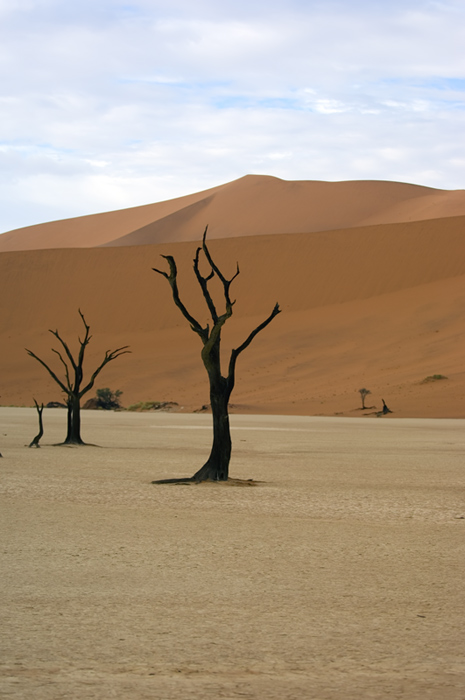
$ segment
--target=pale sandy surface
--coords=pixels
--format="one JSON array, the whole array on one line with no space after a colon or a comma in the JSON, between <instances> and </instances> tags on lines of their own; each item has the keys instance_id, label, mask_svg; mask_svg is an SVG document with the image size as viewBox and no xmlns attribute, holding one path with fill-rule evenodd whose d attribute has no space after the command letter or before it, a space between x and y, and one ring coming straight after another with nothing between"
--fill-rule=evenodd
<instances>
[{"instance_id":1,"label":"pale sandy surface","mask_svg":"<svg viewBox=\"0 0 465 700\"><path fill-rule=\"evenodd\" d=\"M151 479L192 474L207 455L211 438L209 415L84 413L83 437L102 447L68 448L51 446L64 435L64 411L46 410L43 447L37 451L23 447L36 433L36 415L31 409L0 408L2 570L1 694L4 698L45 700L67 698L105 700L110 698L179 700L224 698L346 700L365 698L463 700L465 693L463 614L465 438L465 420L320 418L234 415L232 475L265 482L251 489L221 485L153 486Z\"/></svg>"}]
</instances>

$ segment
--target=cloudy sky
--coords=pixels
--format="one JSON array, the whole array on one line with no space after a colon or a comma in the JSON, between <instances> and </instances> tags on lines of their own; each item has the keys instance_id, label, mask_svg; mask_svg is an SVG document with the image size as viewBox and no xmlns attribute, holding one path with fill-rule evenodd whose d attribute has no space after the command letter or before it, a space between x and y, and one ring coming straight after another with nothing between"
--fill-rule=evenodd
<instances>
[{"instance_id":1,"label":"cloudy sky","mask_svg":"<svg viewBox=\"0 0 465 700\"><path fill-rule=\"evenodd\" d=\"M0 0L0 232L34 223L160 201L215 186L250 173L274 175L285 179L327 180L370 179L395 180L449 189L465 189L465 0L93 0Z\"/></svg>"}]
</instances>

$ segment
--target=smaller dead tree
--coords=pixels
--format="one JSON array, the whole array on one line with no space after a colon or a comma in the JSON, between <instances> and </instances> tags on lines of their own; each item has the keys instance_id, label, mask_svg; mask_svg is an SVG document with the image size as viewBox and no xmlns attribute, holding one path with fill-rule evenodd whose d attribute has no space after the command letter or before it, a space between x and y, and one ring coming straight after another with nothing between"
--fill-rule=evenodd
<instances>
[{"instance_id":1,"label":"smaller dead tree","mask_svg":"<svg viewBox=\"0 0 465 700\"><path fill-rule=\"evenodd\" d=\"M125 354L129 353L128 346L124 346L111 351L107 350L104 357L99 366L95 369L87 383L83 387L84 375L83 367L86 349L91 339L90 329L80 309L79 314L84 325L85 331L83 339L78 338L80 347L77 359L73 356L68 345L59 334L58 330L49 331L60 343L64 351L65 356L59 351L52 347L52 351L57 354L64 368L65 379L61 380L46 362L36 355L33 351L26 348L26 352L43 366L65 394L67 407L67 434L63 445L84 445L81 435L80 402L82 398L94 385L96 378L108 363Z\"/></svg>"},{"instance_id":2,"label":"smaller dead tree","mask_svg":"<svg viewBox=\"0 0 465 700\"><path fill-rule=\"evenodd\" d=\"M371 391L365 388L358 389L361 396L362 404L362 410L366 410L367 406L366 408L365 401L367 396L371 394Z\"/></svg>"},{"instance_id":3,"label":"smaller dead tree","mask_svg":"<svg viewBox=\"0 0 465 700\"><path fill-rule=\"evenodd\" d=\"M377 410L374 414L378 417L380 417L385 416L391 413L393 413L386 404L383 398L382 400L383 406L382 410L378 411ZM372 414L370 414L370 415L374 415Z\"/></svg>"},{"instance_id":4,"label":"smaller dead tree","mask_svg":"<svg viewBox=\"0 0 465 700\"><path fill-rule=\"evenodd\" d=\"M29 445L28 448L34 447L39 448L40 446L39 442L42 437L44 433L43 423L43 419L42 415L44 407L43 402L40 407L34 397L34 401L38 415L39 425L39 432L33 439Z\"/></svg>"},{"instance_id":5,"label":"smaller dead tree","mask_svg":"<svg viewBox=\"0 0 465 700\"><path fill-rule=\"evenodd\" d=\"M382 413L383 415L387 415L388 413L392 413L392 412L388 407L385 402L383 398L382 400L383 406Z\"/></svg>"}]
</instances>

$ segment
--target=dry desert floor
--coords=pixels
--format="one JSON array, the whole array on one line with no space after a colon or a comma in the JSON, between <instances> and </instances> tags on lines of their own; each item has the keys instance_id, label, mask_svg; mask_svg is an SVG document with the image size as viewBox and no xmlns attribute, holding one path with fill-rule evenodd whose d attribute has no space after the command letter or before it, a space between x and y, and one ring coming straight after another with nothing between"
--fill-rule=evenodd
<instances>
[{"instance_id":1,"label":"dry desert floor","mask_svg":"<svg viewBox=\"0 0 465 700\"><path fill-rule=\"evenodd\" d=\"M206 699L315 700L406 699L463 700L465 696L464 574L465 566L465 420L429 419L232 416L233 450L231 475L262 482L252 488L220 484L152 486L152 479L193 474L207 456L211 439L211 417L207 415L83 412L83 438L98 446L71 448L52 446L65 436L65 412L46 408L42 449L25 448L38 429L34 409L0 408L1 533L1 601L0 696L11 700Z\"/></svg>"}]
</instances>

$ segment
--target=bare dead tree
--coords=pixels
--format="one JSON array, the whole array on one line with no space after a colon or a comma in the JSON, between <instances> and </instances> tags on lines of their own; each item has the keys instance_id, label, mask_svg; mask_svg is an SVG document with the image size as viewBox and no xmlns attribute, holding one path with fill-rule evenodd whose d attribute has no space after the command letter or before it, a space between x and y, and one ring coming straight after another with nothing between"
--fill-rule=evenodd
<instances>
[{"instance_id":1,"label":"bare dead tree","mask_svg":"<svg viewBox=\"0 0 465 700\"><path fill-rule=\"evenodd\" d=\"M45 368L67 397L66 401L68 410L67 415L67 432L66 439L62 444L84 445L81 435L80 402L82 397L94 386L95 379L106 365L120 356L130 352L127 345L111 351L106 351L103 359L100 364L93 372L88 383L82 386L84 378L83 367L86 349L91 339L90 329L80 309L79 314L84 325L85 331L83 339L78 338L80 347L77 359L74 358L67 343L63 339L57 330L48 331L57 338L63 348L66 359L61 352L52 347L52 351L57 354L64 368L65 377L62 381L47 363L30 350L26 349L27 353L36 360Z\"/></svg>"},{"instance_id":2,"label":"bare dead tree","mask_svg":"<svg viewBox=\"0 0 465 700\"><path fill-rule=\"evenodd\" d=\"M392 412L388 407L385 402L383 398L382 400L383 406L382 413L383 415L387 415L388 413L392 413Z\"/></svg>"},{"instance_id":3,"label":"bare dead tree","mask_svg":"<svg viewBox=\"0 0 465 700\"><path fill-rule=\"evenodd\" d=\"M203 345L201 357L209 378L210 394L213 422L213 442L210 455L206 463L191 478L159 480L151 483L170 483L211 481L227 481L232 447L228 408L229 400L235 384L236 363L239 355L248 348L253 340L281 311L277 303L268 317L254 329L239 347L231 351L227 376L222 376L220 350L221 332L225 323L232 315L235 301L230 300L230 286L239 273L239 266L230 280L226 278L215 263L206 244L207 227L203 235L202 246L197 248L193 264L193 269L200 287L212 321L212 327L209 323L204 327L192 316L180 299L177 281L177 268L173 256L161 256L168 261L169 273L155 268L154 271L166 278L171 286L173 300L192 329L200 338ZM216 277L220 281L223 291L225 310L221 315L218 311L209 289L209 282ZM200 270L200 256L202 252L211 269L207 276L203 276Z\"/></svg>"},{"instance_id":4,"label":"bare dead tree","mask_svg":"<svg viewBox=\"0 0 465 700\"><path fill-rule=\"evenodd\" d=\"M44 432L43 423L43 419L42 415L44 407L43 402L40 407L34 397L34 401L38 415L39 425L39 432L33 439L29 445L28 448L34 447L39 448L40 446L39 442L42 437Z\"/></svg>"},{"instance_id":5,"label":"bare dead tree","mask_svg":"<svg viewBox=\"0 0 465 700\"><path fill-rule=\"evenodd\" d=\"M366 409L365 402L367 396L371 394L371 391L365 388L358 389L361 396L362 404L362 410L364 410Z\"/></svg>"}]
</instances>

